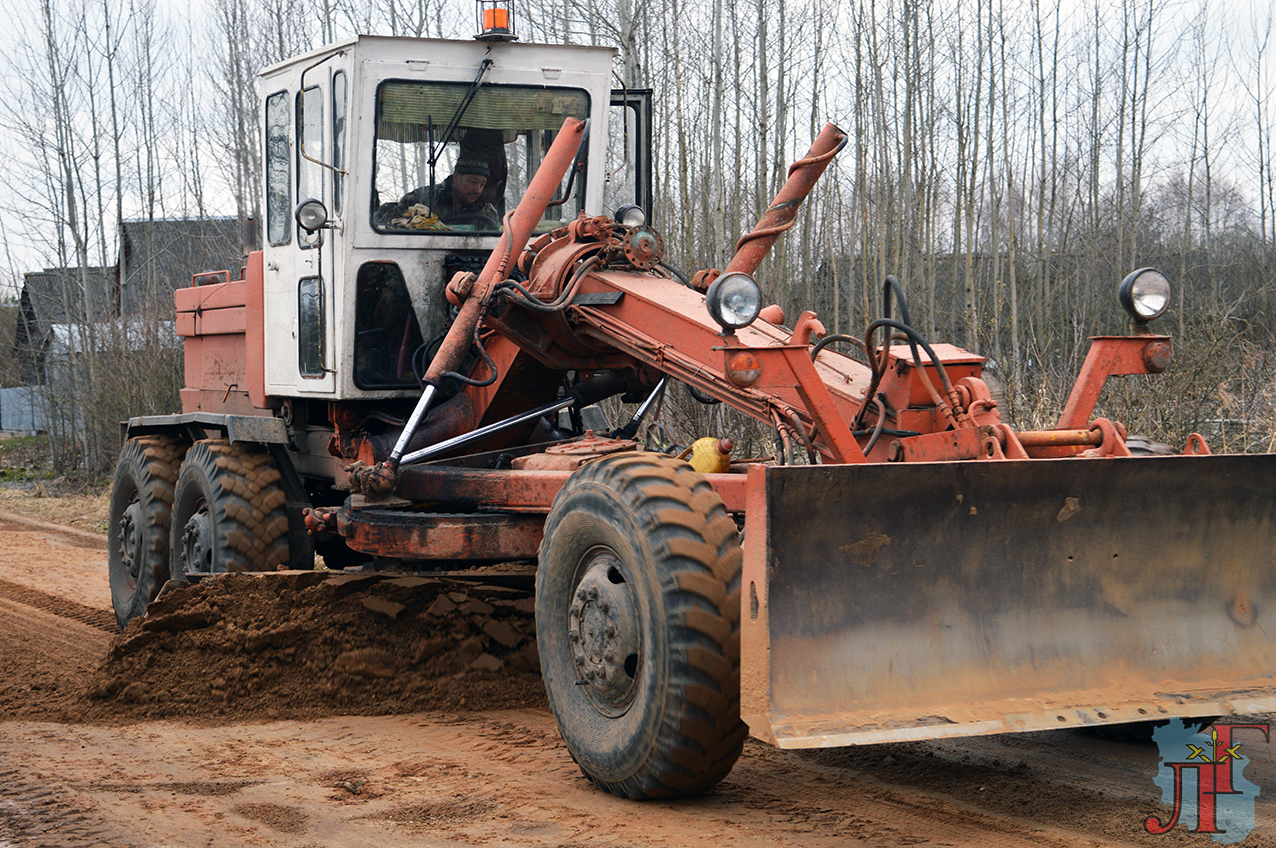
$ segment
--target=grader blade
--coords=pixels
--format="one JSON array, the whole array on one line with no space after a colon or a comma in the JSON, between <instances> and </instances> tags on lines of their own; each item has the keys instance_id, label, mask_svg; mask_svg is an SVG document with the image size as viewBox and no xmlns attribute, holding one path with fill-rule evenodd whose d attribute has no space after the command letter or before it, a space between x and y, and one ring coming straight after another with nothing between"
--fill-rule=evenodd
<instances>
[{"instance_id":1,"label":"grader blade","mask_svg":"<svg viewBox=\"0 0 1276 848\"><path fill-rule=\"evenodd\" d=\"M1048 729L1193 716L1255 713L1276 710L1276 534L1272 522L1276 493L1276 455L1235 455L756 468L750 471L742 600L742 714L754 735L784 747L818 747Z\"/></svg>"}]
</instances>

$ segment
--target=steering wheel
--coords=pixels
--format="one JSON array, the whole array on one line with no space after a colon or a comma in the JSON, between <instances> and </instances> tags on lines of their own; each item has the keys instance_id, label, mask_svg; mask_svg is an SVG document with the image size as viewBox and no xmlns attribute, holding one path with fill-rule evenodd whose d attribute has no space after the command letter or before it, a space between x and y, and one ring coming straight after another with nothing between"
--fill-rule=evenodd
<instances>
[{"instance_id":1,"label":"steering wheel","mask_svg":"<svg viewBox=\"0 0 1276 848\"><path fill-rule=\"evenodd\" d=\"M446 225L463 224L477 224L484 229L497 230L501 229L500 223L486 214L479 212L461 212L440 218L440 222Z\"/></svg>"}]
</instances>

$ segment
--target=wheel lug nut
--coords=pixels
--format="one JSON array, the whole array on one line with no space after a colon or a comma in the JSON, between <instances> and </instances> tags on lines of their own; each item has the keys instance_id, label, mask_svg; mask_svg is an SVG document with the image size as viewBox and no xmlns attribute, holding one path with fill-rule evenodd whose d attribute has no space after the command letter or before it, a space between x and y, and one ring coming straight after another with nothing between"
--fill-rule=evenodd
<instances>
[{"instance_id":1,"label":"wheel lug nut","mask_svg":"<svg viewBox=\"0 0 1276 848\"><path fill-rule=\"evenodd\" d=\"M598 587L594 586L590 586L588 592L588 597L591 599L597 599L599 595Z\"/></svg>"},{"instance_id":2,"label":"wheel lug nut","mask_svg":"<svg viewBox=\"0 0 1276 848\"><path fill-rule=\"evenodd\" d=\"M613 623L608 623L606 628L606 632L607 636L611 637L615 637L618 631L616 625Z\"/></svg>"},{"instance_id":3,"label":"wheel lug nut","mask_svg":"<svg viewBox=\"0 0 1276 848\"><path fill-rule=\"evenodd\" d=\"M604 599L600 604L600 608L603 613L608 613L610 609L609 603Z\"/></svg>"},{"instance_id":4,"label":"wheel lug nut","mask_svg":"<svg viewBox=\"0 0 1276 848\"><path fill-rule=\"evenodd\" d=\"M580 588L576 594L576 599L582 602L586 600L588 596L584 588Z\"/></svg>"},{"instance_id":5,"label":"wheel lug nut","mask_svg":"<svg viewBox=\"0 0 1276 848\"><path fill-rule=\"evenodd\" d=\"M609 663L614 662L615 658L615 654L611 651L607 651L604 656L604 660Z\"/></svg>"}]
</instances>

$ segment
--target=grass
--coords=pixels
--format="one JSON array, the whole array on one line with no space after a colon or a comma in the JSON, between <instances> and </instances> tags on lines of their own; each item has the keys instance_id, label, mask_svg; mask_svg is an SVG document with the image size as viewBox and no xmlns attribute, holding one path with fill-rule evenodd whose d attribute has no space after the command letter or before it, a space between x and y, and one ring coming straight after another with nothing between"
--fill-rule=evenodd
<instances>
[{"instance_id":1,"label":"grass","mask_svg":"<svg viewBox=\"0 0 1276 848\"><path fill-rule=\"evenodd\" d=\"M51 523L105 535L108 526L109 488L86 483L75 477L57 476L50 461L47 440L40 436L24 436L0 439L0 510Z\"/></svg>"},{"instance_id":2,"label":"grass","mask_svg":"<svg viewBox=\"0 0 1276 848\"><path fill-rule=\"evenodd\" d=\"M53 479L54 473L49 461L47 442L42 436L23 436L4 439L0 439L0 484L18 484Z\"/></svg>"}]
</instances>

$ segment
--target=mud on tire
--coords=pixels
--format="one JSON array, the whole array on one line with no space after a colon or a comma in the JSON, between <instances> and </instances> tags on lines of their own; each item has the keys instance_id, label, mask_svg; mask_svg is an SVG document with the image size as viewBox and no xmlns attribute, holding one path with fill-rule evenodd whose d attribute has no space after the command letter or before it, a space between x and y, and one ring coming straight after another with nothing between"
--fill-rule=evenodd
<instances>
[{"instance_id":1,"label":"mud on tire","mask_svg":"<svg viewBox=\"0 0 1276 848\"><path fill-rule=\"evenodd\" d=\"M187 445L175 438L161 435L152 435L129 439L123 446L114 477L109 512L109 542L108 565L112 603L121 630L133 619L142 615L169 576L169 549L171 512L179 467Z\"/></svg>"},{"instance_id":2,"label":"mud on tire","mask_svg":"<svg viewBox=\"0 0 1276 848\"><path fill-rule=\"evenodd\" d=\"M170 539L170 569L173 579L182 579L192 572L209 573L274 570L289 563L288 520L285 508L286 497L280 485L281 475L270 455L256 446L219 439L195 441L182 464L175 491Z\"/></svg>"},{"instance_id":3,"label":"mud on tire","mask_svg":"<svg viewBox=\"0 0 1276 848\"><path fill-rule=\"evenodd\" d=\"M735 524L706 480L683 462L654 454L632 453L591 462L573 474L556 498L545 526L536 583L536 621L542 673L551 707L570 752L588 778L614 794L635 799L679 797L706 791L724 778L738 759L747 730L739 716L739 634L741 553Z\"/></svg>"}]
</instances>

